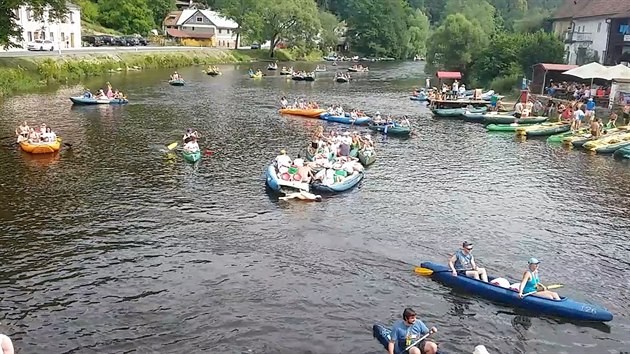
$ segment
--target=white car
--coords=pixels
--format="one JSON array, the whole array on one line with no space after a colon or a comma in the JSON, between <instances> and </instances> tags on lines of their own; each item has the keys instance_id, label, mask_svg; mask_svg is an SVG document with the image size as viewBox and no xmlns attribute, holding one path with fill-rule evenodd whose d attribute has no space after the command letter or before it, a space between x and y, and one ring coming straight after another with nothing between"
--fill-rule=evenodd
<instances>
[{"instance_id":1,"label":"white car","mask_svg":"<svg viewBox=\"0 0 630 354\"><path fill-rule=\"evenodd\" d=\"M29 42L28 45L27 49L30 51L53 51L54 49L54 44L52 41L48 40L39 40L39 39L32 42Z\"/></svg>"}]
</instances>

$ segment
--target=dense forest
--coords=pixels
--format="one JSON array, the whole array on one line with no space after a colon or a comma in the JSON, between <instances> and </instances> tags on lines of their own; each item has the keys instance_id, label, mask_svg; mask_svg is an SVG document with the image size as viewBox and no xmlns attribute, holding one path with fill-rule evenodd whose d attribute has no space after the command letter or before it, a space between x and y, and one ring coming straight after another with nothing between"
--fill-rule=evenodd
<instances>
[{"instance_id":1,"label":"dense forest","mask_svg":"<svg viewBox=\"0 0 630 354\"><path fill-rule=\"evenodd\" d=\"M564 54L563 45L557 38L543 31L549 28L549 17L564 0L198 0L198 6L212 8L235 20L240 26L238 33L246 42L271 41L271 55L276 44L282 41L295 50L307 52L317 48L326 53L335 49L340 42L346 41L352 54L377 57L410 58L417 55L426 56L428 70L445 69L463 71L469 79L486 85L497 78L513 78L529 71L532 64L543 61L562 62ZM82 19L89 23L101 25L128 34L146 34L153 29L160 29L162 20L168 12L175 8L175 0L74 0L82 9ZM8 38L17 33L11 21L13 9L25 2L37 10L46 5L52 6L56 15L62 16L65 0L6 0L8 6L0 6L0 17L6 18L0 21L0 45L8 44Z\"/></svg>"}]
</instances>

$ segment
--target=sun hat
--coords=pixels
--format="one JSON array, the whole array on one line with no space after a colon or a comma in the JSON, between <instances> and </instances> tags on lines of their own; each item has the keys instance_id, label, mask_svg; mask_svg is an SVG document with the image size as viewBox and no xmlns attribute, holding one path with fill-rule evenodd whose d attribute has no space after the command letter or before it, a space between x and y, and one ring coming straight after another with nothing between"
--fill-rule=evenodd
<instances>
[{"instance_id":1,"label":"sun hat","mask_svg":"<svg viewBox=\"0 0 630 354\"><path fill-rule=\"evenodd\" d=\"M528 260L528 264L538 264L541 262L536 258L533 257Z\"/></svg>"}]
</instances>

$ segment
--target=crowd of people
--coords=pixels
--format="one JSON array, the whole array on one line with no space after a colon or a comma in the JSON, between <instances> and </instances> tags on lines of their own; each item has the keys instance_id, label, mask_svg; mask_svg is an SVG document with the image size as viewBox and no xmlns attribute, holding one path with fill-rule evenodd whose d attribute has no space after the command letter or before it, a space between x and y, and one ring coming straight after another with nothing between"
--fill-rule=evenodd
<instances>
[{"instance_id":1,"label":"crowd of people","mask_svg":"<svg viewBox=\"0 0 630 354\"><path fill-rule=\"evenodd\" d=\"M25 121L17 127L15 131L17 138L17 142L19 143L27 140L29 144L46 144L55 142L57 138L56 134L52 130L52 128L43 123L38 127L29 127L27 121Z\"/></svg>"},{"instance_id":2,"label":"crowd of people","mask_svg":"<svg viewBox=\"0 0 630 354\"><path fill-rule=\"evenodd\" d=\"M89 88L84 92L83 97L86 98L101 100L106 99L127 99L123 92L122 92L117 89L114 90L110 82L106 82L106 89L99 89L96 94L92 93Z\"/></svg>"},{"instance_id":3,"label":"crowd of people","mask_svg":"<svg viewBox=\"0 0 630 354\"><path fill-rule=\"evenodd\" d=\"M327 109L326 111L331 115L338 116L345 116L347 112L348 114L351 119L355 119L355 120L361 117L365 117L366 116L362 111L355 109L353 109L348 112L345 111L341 105L331 104Z\"/></svg>"},{"instance_id":4,"label":"crowd of people","mask_svg":"<svg viewBox=\"0 0 630 354\"><path fill-rule=\"evenodd\" d=\"M176 71L170 76L170 80L173 81L179 80L183 80L183 78L181 74L180 74Z\"/></svg>"},{"instance_id":5,"label":"crowd of people","mask_svg":"<svg viewBox=\"0 0 630 354\"><path fill-rule=\"evenodd\" d=\"M610 95L611 87L609 86L599 86L595 89L588 85L573 82L569 83L565 81L557 83L550 79L550 83L546 90L547 94L552 97L568 99L572 98L575 100L587 100L594 97L606 97Z\"/></svg>"},{"instance_id":6,"label":"crowd of people","mask_svg":"<svg viewBox=\"0 0 630 354\"><path fill-rule=\"evenodd\" d=\"M287 98L283 96L280 101L281 107L283 109L319 109L319 105L314 101L306 101L302 99L294 99L294 100L293 104L289 104L289 102Z\"/></svg>"}]
</instances>

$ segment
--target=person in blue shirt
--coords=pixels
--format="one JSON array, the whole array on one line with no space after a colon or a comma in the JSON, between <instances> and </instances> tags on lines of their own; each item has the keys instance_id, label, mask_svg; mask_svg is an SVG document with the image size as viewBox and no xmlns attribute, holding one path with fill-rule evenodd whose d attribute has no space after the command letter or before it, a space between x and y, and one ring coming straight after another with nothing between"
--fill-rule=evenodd
<instances>
[{"instance_id":1,"label":"person in blue shirt","mask_svg":"<svg viewBox=\"0 0 630 354\"><path fill-rule=\"evenodd\" d=\"M406 308L403 313L403 320L396 321L391 330L390 339L388 347L389 354L437 354L437 344L425 339L421 341L407 351L405 349L427 334L432 334L438 332L435 327L428 328L422 321L416 319L416 312L410 308Z\"/></svg>"},{"instance_id":2,"label":"person in blue shirt","mask_svg":"<svg viewBox=\"0 0 630 354\"><path fill-rule=\"evenodd\" d=\"M589 98L586 104L586 110L585 115L586 117L592 119L590 120L594 120L595 112L595 103L593 99L594 98Z\"/></svg>"},{"instance_id":3,"label":"person in blue shirt","mask_svg":"<svg viewBox=\"0 0 630 354\"><path fill-rule=\"evenodd\" d=\"M83 96L85 98L93 98L93 96L90 90L91 89L87 89Z\"/></svg>"},{"instance_id":4,"label":"person in blue shirt","mask_svg":"<svg viewBox=\"0 0 630 354\"><path fill-rule=\"evenodd\" d=\"M524 298L526 294L531 294L535 296L556 300L560 300L559 296L556 292L550 291L543 285L540 282L538 272L539 265L540 261L538 259L531 257L528 262L528 269L524 272L519 288L519 298Z\"/></svg>"}]
</instances>

